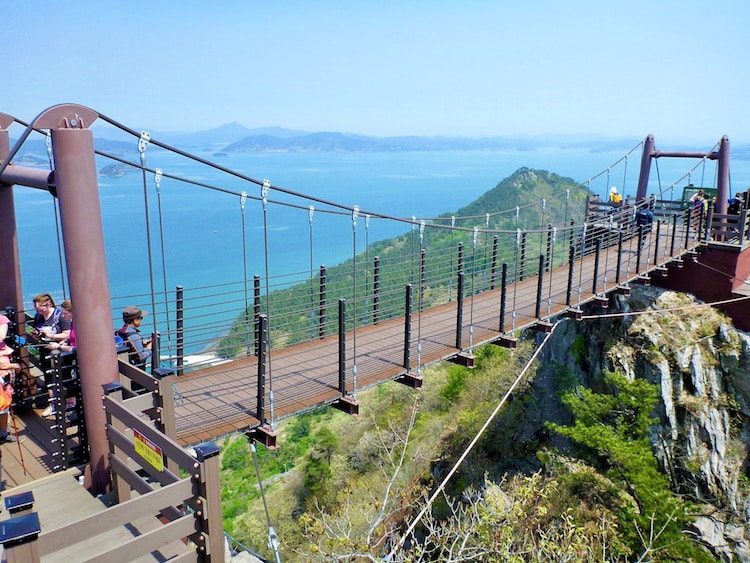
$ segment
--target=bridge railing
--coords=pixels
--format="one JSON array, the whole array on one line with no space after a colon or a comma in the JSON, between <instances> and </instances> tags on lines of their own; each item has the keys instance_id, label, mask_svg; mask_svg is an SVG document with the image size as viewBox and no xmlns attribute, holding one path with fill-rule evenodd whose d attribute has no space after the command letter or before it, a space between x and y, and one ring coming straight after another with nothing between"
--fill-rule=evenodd
<instances>
[{"instance_id":1,"label":"bridge railing","mask_svg":"<svg viewBox=\"0 0 750 563\"><path fill-rule=\"evenodd\" d=\"M193 455L144 420L139 410L132 410L133 401L124 397L129 394L118 382L106 388L102 403L106 412L106 428L110 449L110 463L115 501L114 505L54 529L43 529L36 513L22 514L6 522L6 530L13 530L16 522L21 525L32 519L36 528L14 544L6 544L6 555L9 561L28 561L32 563L55 558L57 553L80 545L77 560L98 561L132 561L148 555L167 560L224 562L224 549L219 478L219 448L210 442L196 446ZM90 544L89 539L108 535L117 538ZM146 384L145 378L137 378Z\"/></svg>"},{"instance_id":2,"label":"bridge railing","mask_svg":"<svg viewBox=\"0 0 750 563\"><path fill-rule=\"evenodd\" d=\"M470 232L464 232L450 249L417 244L405 237L404 244L414 246L403 253L380 252L340 266L290 274L266 281L257 276L247 282L219 288L216 294L187 298L174 309L208 311L226 305L229 321L209 323L199 316L185 322L184 341L216 342L206 350L224 361L248 354L257 354L257 315L266 314L269 320L270 348L276 349L292 344L334 335L339 329L339 299L345 299L346 329L377 323L405 314L405 287L411 284L414 310L447 304L456 299L459 272L463 272L463 290L466 297L499 287L501 270L506 263L507 284L517 283L537 274L540 268L539 257L544 254L545 262L540 266L546 271L565 265L574 260L600 253L603 264L617 260L614 254L618 248L623 248L622 278L627 271L664 262L664 257L688 248L692 240L704 241L721 233L706 230L708 217L683 208L681 202L651 199L646 203L654 212L654 222L642 244L638 243L639 231L635 218L638 209L629 198L623 205L594 203L588 206L588 222L526 231L482 232L472 241ZM162 332L163 341L172 342L179 336L176 330ZM747 241L747 221L737 228ZM738 221L724 215L722 221ZM740 237L725 237L728 243ZM248 311L242 315L246 302Z\"/></svg>"}]
</instances>

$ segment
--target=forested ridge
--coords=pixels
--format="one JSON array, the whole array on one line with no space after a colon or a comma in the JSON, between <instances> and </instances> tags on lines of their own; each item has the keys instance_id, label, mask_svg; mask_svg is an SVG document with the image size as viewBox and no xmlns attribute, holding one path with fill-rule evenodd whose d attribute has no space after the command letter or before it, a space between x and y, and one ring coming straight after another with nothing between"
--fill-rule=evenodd
<instances>
[{"instance_id":1,"label":"forested ridge","mask_svg":"<svg viewBox=\"0 0 750 563\"><path fill-rule=\"evenodd\" d=\"M453 270L450 274L455 279L456 256L459 243L465 246L467 274L488 270L492 237L480 234L477 240L476 250L472 255L472 228L512 231L519 229L544 229L548 225L562 225L582 220L588 191L573 180L547 171L521 168L470 204L454 212L447 212L434 221L435 228L426 227L423 239L427 257L427 279L435 279L434 271L448 266L437 259L450 260ZM352 300L354 275L359 280L360 294L367 289L368 280L372 280L373 257L380 259L380 290L385 296L399 291L413 280L415 255L418 250L417 229L406 227L406 232L400 236L372 243L367 250L356 256L356 271L352 258L327 269L328 318L335 318L337 299ZM317 288L320 280L317 274L313 280L271 293L269 303L261 300L261 312L266 313L270 307L272 319L284 319L272 325L272 345L281 342L289 344L310 336L308 317L298 314L311 306L311 286ZM245 313L238 316L228 335L221 339L216 349L218 356L232 357L246 350L246 319L252 319L253 311L250 307ZM444 298L454 280L444 277L424 288L423 307L427 308ZM513 245L500 246L498 263L513 260ZM313 308L319 307L319 296L313 291ZM448 229L451 217L456 217L456 230ZM336 323L330 323L326 333L336 331ZM385 311L381 321L393 314L404 314ZM505 235L506 240L515 240L514 236Z\"/></svg>"}]
</instances>

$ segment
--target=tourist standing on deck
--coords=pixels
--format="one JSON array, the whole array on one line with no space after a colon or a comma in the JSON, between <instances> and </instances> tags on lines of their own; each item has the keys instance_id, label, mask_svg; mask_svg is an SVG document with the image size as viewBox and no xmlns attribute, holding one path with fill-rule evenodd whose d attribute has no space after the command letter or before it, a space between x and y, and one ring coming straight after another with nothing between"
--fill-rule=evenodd
<instances>
[{"instance_id":1,"label":"tourist standing on deck","mask_svg":"<svg viewBox=\"0 0 750 563\"><path fill-rule=\"evenodd\" d=\"M36 312L33 323L35 336L40 340L39 345L46 345L65 341L69 338L72 325L72 316L65 313L64 309L56 307L53 299L49 293L43 293L35 296L33 302ZM48 389L48 396L49 404L41 415L47 417L55 414L54 399L51 387L52 381L50 370L52 366L48 354L44 349L39 347L39 364L44 374L44 379Z\"/></svg>"},{"instance_id":2,"label":"tourist standing on deck","mask_svg":"<svg viewBox=\"0 0 750 563\"><path fill-rule=\"evenodd\" d=\"M49 342L45 347L50 351L57 350L63 353L75 352L76 347L75 327L73 321L72 308L72 304L70 300L64 300L61 304L62 313L65 318L70 321L70 330L66 339ZM76 402L75 397L68 397L66 400L66 409L75 406ZM51 416L56 414L54 408L50 405L42 414L45 416ZM52 396L50 393L50 403Z\"/></svg>"},{"instance_id":3,"label":"tourist standing on deck","mask_svg":"<svg viewBox=\"0 0 750 563\"><path fill-rule=\"evenodd\" d=\"M69 337L71 326L71 317L65 314L64 310L55 306L54 301L48 292L36 295L33 299L33 302L36 312L33 323L35 335L47 341L61 341L65 340Z\"/></svg>"},{"instance_id":4,"label":"tourist standing on deck","mask_svg":"<svg viewBox=\"0 0 750 563\"><path fill-rule=\"evenodd\" d=\"M742 203L741 194L737 193L734 197L729 199L728 202L727 213L734 215L739 215L740 211L742 207Z\"/></svg>"},{"instance_id":5,"label":"tourist standing on deck","mask_svg":"<svg viewBox=\"0 0 750 563\"><path fill-rule=\"evenodd\" d=\"M75 328L73 323L72 308L72 304L70 300L66 300L61 303L62 315L70 324L70 328L67 337L62 339L56 339L46 345L46 348L50 350L59 350L63 352L70 352L76 349Z\"/></svg>"},{"instance_id":6,"label":"tourist standing on deck","mask_svg":"<svg viewBox=\"0 0 750 563\"><path fill-rule=\"evenodd\" d=\"M150 339L144 340L140 333L140 328L143 318L148 314L135 306L129 306L124 308L122 314L124 325L116 331L116 336L121 337L130 350L129 357L130 363L145 371L146 364L152 353Z\"/></svg>"}]
</instances>

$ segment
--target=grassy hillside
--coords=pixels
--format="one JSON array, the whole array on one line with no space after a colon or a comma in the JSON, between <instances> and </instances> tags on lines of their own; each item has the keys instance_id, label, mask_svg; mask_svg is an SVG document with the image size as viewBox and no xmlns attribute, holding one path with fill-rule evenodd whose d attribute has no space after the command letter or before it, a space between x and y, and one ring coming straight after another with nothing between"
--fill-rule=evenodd
<instances>
[{"instance_id":1,"label":"grassy hillside","mask_svg":"<svg viewBox=\"0 0 750 563\"><path fill-rule=\"evenodd\" d=\"M639 376L633 380L614 372L587 373L589 388L564 364L542 361L532 367L426 513L403 552L407 561L591 561L714 561L688 530L695 515L713 510L698 506L659 465L651 439L659 422L654 411L660 387ZM281 538L283 561L382 561L478 433L527 362L538 342L534 333L528 333L513 352L490 345L476 349L476 369L444 363L425 369L425 385L419 392L392 382L362 392L363 414L355 418L327 408L282 422L280 451L259 453L270 520ZM244 543L258 548L265 545L266 517L246 440L238 438L225 444L221 471L225 497L225 530ZM569 349L583 337L560 329L556 349ZM605 342L589 343L613 353L624 344L612 336ZM624 335L623 320L607 325L608 333Z\"/></svg>"}]
</instances>

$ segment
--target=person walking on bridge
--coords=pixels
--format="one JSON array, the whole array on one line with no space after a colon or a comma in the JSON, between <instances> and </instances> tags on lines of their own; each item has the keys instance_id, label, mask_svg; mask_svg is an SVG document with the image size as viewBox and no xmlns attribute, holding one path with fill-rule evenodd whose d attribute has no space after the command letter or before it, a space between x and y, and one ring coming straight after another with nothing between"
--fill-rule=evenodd
<instances>
[{"instance_id":1,"label":"person walking on bridge","mask_svg":"<svg viewBox=\"0 0 750 563\"><path fill-rule=\"evenodd\" d=\"M622 195L618 193L616 186L612 186L610 190L609 198L609 202L612 204L618 205L622 203Z\"/></svg>"}]
</instances>

